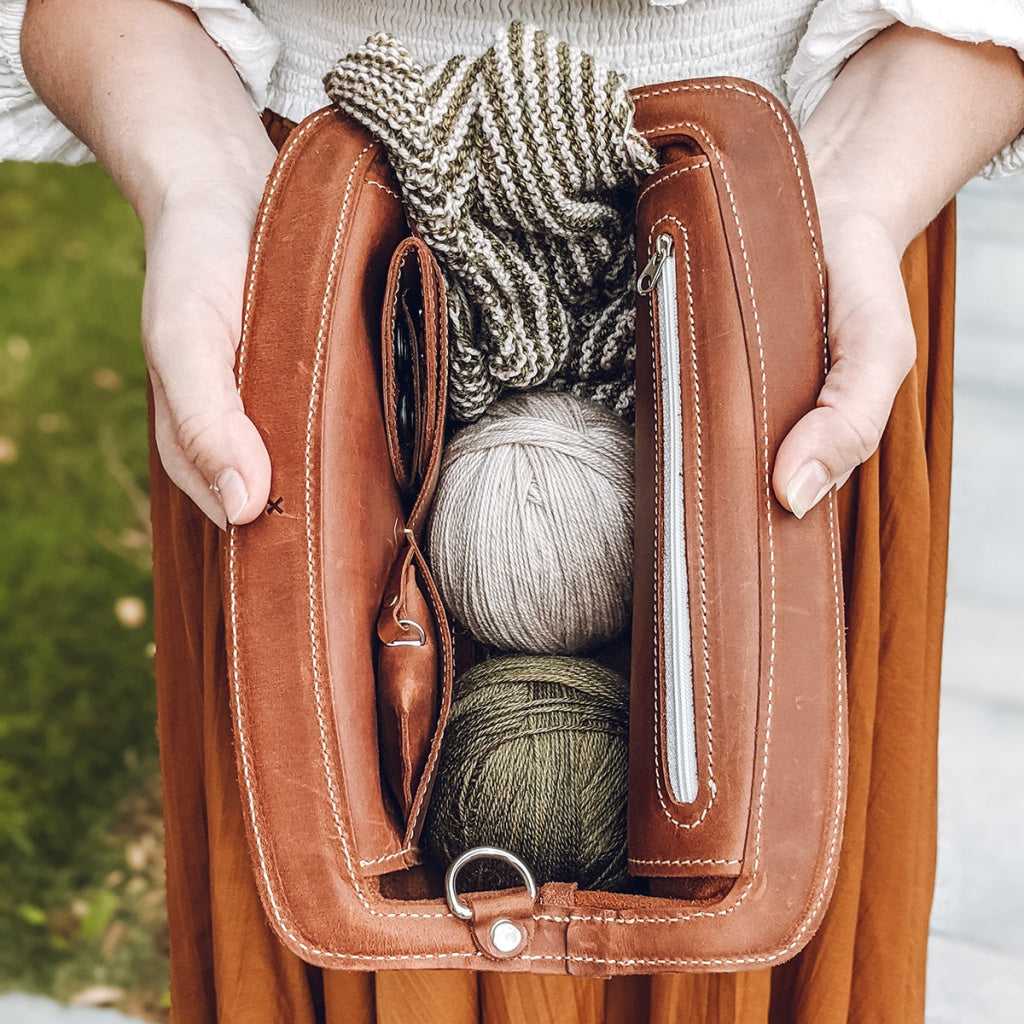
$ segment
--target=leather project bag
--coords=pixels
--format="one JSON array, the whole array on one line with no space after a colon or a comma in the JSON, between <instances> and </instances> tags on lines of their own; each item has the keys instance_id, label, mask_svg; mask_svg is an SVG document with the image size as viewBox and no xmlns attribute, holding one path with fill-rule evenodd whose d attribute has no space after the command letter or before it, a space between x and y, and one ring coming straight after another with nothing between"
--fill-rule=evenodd
<instances>
[{"instance_id":1,"label":"leather project bag","mask_svg":"<svg viewBox=\"0 0 1024 1024\"><path fill-rule=\"evenodd\" d=\"M458 874L425 865L418 846L457 670L451 630L420 543L445 433L445 300L440 274L426 246L412 234L383 151L363 129L330 107L294 129L269 180L253 239L237 374L244 405L266 441L273 467L271 502L259 521L229 531L223 558L229 674L240 783L254 871L269 920L283 942L307 962L330 968L443 967L588 975L745 969L781 962L803 948L825 911L836 876L845 802L846 724L842 589L835 504L831 496L799 521L778 504L770 488L774 453L788 430L814 403L827 366L824 265L805 158L788 115L770 94L746 81L719 77L635 91L636 127L661 154L662 167L638 189L635 582L630 671L629 892L584 891L571 882L523 883L491 893L462 892ZM418 348L414 450L402 449L391 337L410 316ZM396 754L394 712L381 693L421 683L426 696L412 711L424 740L419 755Z\"/></svg>"}]
</instances>

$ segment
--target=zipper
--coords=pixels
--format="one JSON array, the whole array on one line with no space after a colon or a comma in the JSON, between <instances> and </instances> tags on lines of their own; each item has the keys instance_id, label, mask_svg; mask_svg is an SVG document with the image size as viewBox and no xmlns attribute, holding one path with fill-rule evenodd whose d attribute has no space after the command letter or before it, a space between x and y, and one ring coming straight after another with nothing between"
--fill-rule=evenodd
<instances>
[{"instance_id":1,"label":"zipper","mask_svg":"<svg viewBox=\"0 0 1024 1024\"><path fill-rule=\"evenodd\" d=\"M676 803L689 804L696 801L698 786L692 655L686 551L683 469L681 363L675 249L671 234L658 235L651 258L636 280L639 294L654 294L658 350L661 372L657 381L660 421L661 516L663 543L658 575L662 616L666 765L670 790Z\"/></svg>"}]
</instances>

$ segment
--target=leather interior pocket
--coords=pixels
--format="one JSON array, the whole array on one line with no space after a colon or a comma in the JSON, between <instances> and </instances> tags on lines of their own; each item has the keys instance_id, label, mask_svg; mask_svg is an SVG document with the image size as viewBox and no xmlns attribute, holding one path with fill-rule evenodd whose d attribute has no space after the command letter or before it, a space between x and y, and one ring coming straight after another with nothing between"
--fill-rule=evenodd
<instances>
[{"instance_id":1,"label":"leather interior pocket","mask_svg":"<svg viewBox=\"0 0 1024 1024\"><path fill-rule=\"evenodd\" d=\"M378 719L382 771L405 822L403 847L411 848L418 843L451 699L453 671L452 644L442 605L420 550L410 538L408 548L392 570L378 622L379 649L377 667Z\"/></svg>"},{"instance_id":2,"label":"leather interior pocket","mask_svg":"<svg viewBox=\"0 0 1024 1024\"><path fill-rule=\"evenodd\" d=\"M396 565L389 580L378 626L379 649L377 663L378 715L382 769L405 821L410 819L417 786L424 773L432 738L438 726L440 702L438 641L432 613L424 596L411 547Z\"/></svg>"},{"instance_id":3,"label":"leather interior pocket","mask_svg":"<svg viewBox=\"0 0 1024 1024\"><path fill-rule=\"evenodd\" d=\"M388 273L381 323L382 397L386 437L394 480L403 498L406 516L401 543L384 591L377 627L377 708L382 773L397 803L405 828L404 847L410 848L417 842L450 697L453 669L450 633L443 608L417 540L434 493L442 446L446 397L446 329L443 290L436 261L419 238L408 236L396 247Z\"/></svg>"},{"instance_id":4,"label":"leather interior pocket","mask_svg":"<svg viewBox=\"0 0 1024 1024\"><path fill-rule=\"evenodd\" d=\"M744 338L744 312L726 242L725 227L709 158L699 153L667 164L645 187L638 204L638 284L636 576L632 665L629 854L631 872L643 876L735 876L741 874L751 810L758 714L760 608L758 519L760 442L754 407L751 365ZM715 403L705 400L713 381Z\"/></svg>"}]
</instances>

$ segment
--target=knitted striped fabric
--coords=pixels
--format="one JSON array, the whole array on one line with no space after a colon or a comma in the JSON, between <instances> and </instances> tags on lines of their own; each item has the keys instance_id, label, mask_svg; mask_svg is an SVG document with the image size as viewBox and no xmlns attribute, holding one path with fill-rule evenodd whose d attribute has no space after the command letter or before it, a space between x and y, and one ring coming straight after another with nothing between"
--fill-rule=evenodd
<instances>
[{"instance_id":1,"label":"knitted striped fabric","mask_svg":"<svg viewBox=\"0 0 1024 1024\"><path fill-rule=\"evenodd\" d=\"M424 69L393 36L378 34L336 65L324 80L330 100L369 129L385 147L401 187L409 218L435 253L447 278L450 318L450 408L456 418L474 421L503 391L548 384L595 398L630 419L634 392L634 206L636 185L658 167L655 154L633 127L633 104L622 77L584 54L530 26L514 23L475 61L461 55Z\"/></svg>"}]
</instances>

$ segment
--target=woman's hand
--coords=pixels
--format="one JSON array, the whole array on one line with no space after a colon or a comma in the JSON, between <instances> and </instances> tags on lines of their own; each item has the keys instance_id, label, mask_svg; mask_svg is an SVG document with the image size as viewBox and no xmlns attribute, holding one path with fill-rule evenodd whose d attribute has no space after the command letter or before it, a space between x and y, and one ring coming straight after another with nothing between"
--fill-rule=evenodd
<instances>
[{"instance_id":1,"label":"woman's hand","mask_svg":"<svg viewBox=\"0 0 1024 1024\"><path fill-rule=\"evenodd\" d=\"M235 393L232 369L239 336L248 238L274 151L231 64L185 7L156 0L30 0L21 37L24 66L37 92L67 125L90 146L132 203L146 228L148 269L143 318L144 341L155 392L158 447L169 474L215 522L248 522L261 512L270 486L267 454ZM802 130L821 213L829 280L833 364L816 408L797 424L780 447L774 473L774 487L782 503L801 515L875 450L896 391L912 363L914 347L898 266L903 249L966 180L1024 126L1024 73L1016 53L1002 47L961 43L896 24L876 37L851 58Z\"/></svg>"},{"instance_id":2,"label":"woman's hand","mask_svg":"<svg viewBox=\"0 0 1024 1024\"><path fill-rule=\"evenodd\" d=\"M249 522L264 510L270 483L269 458L257 431L245 415L234 384L235 351L239 342L249 241L263 188L276 153L235 69L186 6L154 0L29 0L22 32L22 54L26 72L40 97L95 153L138 213L145 232L147 271L144 293L142 335L154 393L156 436L161 459L172 480L217 524Z\"/></svg>"},{"instance_id":3,"label":"woman's hand","mask_svg":"<svg viewBox=\"0 0 1024 1024\"><path fill-rule=\"evenodd\" d=\"M257 204L237 186L180 195L168 201L146 237L147 267L142 313L142 335L153 390L156 439L161 461L171 479L216 523L246 523L257 517L265 507L270 485L270 461L260 435L245 414L235 385L234 364L241 330L248 248Z\"/></svg>"},{"instance_id":4,"label":"woman's hand","mask_svg":"<svg viewBox=\"0 0 1024 1024\"><path fill-rule=\"evenodd\" d=\"M1024 67L1015 51L989 44L963 43L897 24L876 36L849 60L802 130L821 221L829 288L829 330L832 364L814 410L800 420L779 447L772 482L780 502L801 517L877 449L897 390L915 361L916 345L899 264L907 245L976 171L1024 128Z\"/></svg>"},{"instance_id":5,"label":"woman's hand","mask_svg":"<svg viewBox=\"0 0 1024 1024\"><path fill-rule=\"evenodd\" d=\"M916 360L916 342L900 267L901 249L874 215L854 209L821 209L820 213L829 284L829 332L831 367L814 409L795 425L778 449L773 478L776 494L800 518L832 489L843 484L857 466L869 458L878 446L897 391Z\"/></svg>"}]
</instances>

